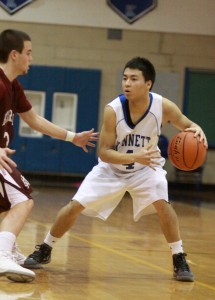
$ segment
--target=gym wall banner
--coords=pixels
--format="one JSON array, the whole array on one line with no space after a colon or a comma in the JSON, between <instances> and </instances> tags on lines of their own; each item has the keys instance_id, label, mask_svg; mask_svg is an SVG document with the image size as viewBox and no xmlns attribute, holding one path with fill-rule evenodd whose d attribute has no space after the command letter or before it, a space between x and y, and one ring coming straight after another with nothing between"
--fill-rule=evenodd
<instances>
[{"instance_id":1,"label":"gym wall banner","mask_svg":"<svg viewBox=\"0 0 215 300\"><path fill-rule=\"evenodd\" d=\"M157 4L157 0L107 0L107 4L126 21L131 24L147 13L151 10L155 8Z\"/></svg>"},{"instance_id":2,"label":"gym wall banner","mask_svg":"<svg viewBox=\"0 0 215 300\"><path fill-rule=\"evenodd\" d=\"M25 6L33 1L34 0L0 0L0 6L8 12L8 13L12 15L13 14Z\"/></svg>"}]
</instances>

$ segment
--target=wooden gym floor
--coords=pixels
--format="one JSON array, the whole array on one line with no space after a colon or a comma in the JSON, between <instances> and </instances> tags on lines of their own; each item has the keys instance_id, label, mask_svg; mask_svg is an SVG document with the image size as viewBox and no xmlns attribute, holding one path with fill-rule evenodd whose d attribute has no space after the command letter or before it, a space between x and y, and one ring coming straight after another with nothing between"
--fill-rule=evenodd
<instances>
[{"instance_id":1,"label":"wooden gym floor","mask_svg":"<svg viewBox=\"0 0 215 300\"><path fill-rule=\"evenodd\" d=\"M146 299L179 300L183 299L190 300L215 300L215 294L215 236L214 231L215 209L214 192L198 192L185 188L170 191L170 198L179 218L182 236L185 250L188 254L187 258L196 278L194 283L179 282L172 280L172 262L171 253L160 229L156 215L144 216L139 222L134 223L132 217L132 203L130 198L127 194L118 207L106 222L81 215L73 229L57 242L52 255L52 262L40 270L36 270L36 280L31 283L13 283L4 278L0 278L0 300L32 299L37 300L133 300ZM35 187L34 191L35 207L18 240L22 252L27 255L32 253L35 245L42 242L52 223L58 209L67 203L76 190L65 188Z\"/></svg>"}]
</instances>

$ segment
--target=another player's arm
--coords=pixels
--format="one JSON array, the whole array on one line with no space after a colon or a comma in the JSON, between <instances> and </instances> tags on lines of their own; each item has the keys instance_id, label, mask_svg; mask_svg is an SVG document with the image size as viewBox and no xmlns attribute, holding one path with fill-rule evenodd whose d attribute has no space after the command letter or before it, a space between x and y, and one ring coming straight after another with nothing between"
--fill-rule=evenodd
<instances>
[{"instance_id":1,"label":"another player's arm","mask_svg":"<svg viewBox=\"0 0 215 300\"><path fill-rule=\"evenodd\" d=\"M169 123L171 124L176 128L182 131L191 131L195 133L195 136L199 136L200 137L200 141L204 141L204 144L207 148L207 140L205 135L204 132L200 126L192 121L183 114L176 104L169 100L165 98L163 98L163 120L162 125L166 125L164 124Z\"/></svg>"},{"instance_id":2,"label":"another player's arm","mask_svg":"<svg viewBox=\"0 0 215 300\"><path fill-rule=\"evenodd\" d=\"M95 145L91 142L93 141L97 141L98 139L99 133L95 132L94 133L94 129L88 130L90 131L85 131L78 133L69 132L65 129L58 126L37 114L34 110L33 108L28 111L23 113L18 114L20 115L20 116L31 128L44 134L61 140L65 140L71 142L77 146L82 147L85 152L88 152L86 146L95 147Z\"/></svg>"},{"instance_id":3,"label":"another player's arm","mask_svg":"<svg viewBox=\"0 0 215 300\"><path fill-rule=\"evenodd\" d=\"M138 153L120 153L114 149L115 145L116 137L116 116L114 110L110 106L106 106L104 113L103 123L100 135L99 152L99 156L101 160L108 163L117 164L129 164L133 163L138 162L142 164L150 166L152 164L158 164L152 160L161 156L158 150L151 150L152 145Z\"/></svg>"},{"instance_id":4,"label":"another player's arm","mask_svg":"<svg viewBox=\"0 0 215 300\"><path fill-rule=\"evenodd\" d=\"M23 113L19 113L19 115L23 120L26 123L33 129L44 134L61 140L65 140L67 131L66 129L58 127L58 126L52 123L36 113L33 108L28 111Z\"/></svg>"}]
</instances>

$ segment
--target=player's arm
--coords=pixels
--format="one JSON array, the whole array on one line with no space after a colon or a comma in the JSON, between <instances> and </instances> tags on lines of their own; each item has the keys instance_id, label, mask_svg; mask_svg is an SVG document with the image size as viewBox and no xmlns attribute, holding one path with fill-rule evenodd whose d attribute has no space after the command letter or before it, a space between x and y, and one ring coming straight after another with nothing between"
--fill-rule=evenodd
<instances>
[{"instance_id":1,"label":"player's arm","mask_svg":"<svg viewBox=\"0 0 215 300\"><path fill-rule=\"evenodd\" d=\"M163 120L162 125L166 125L164 124L169 123L172 125L176 128L182 131L190 131L194 132L196 137L198 136L200 137L200 141L204 141L205 146L207 147L207 140L203 130L202 129L199 125L193 122L183 114L176 104L169 100L165 98L163 98Z\"/></svg>"},{"instance_id":2,"label":"player's arm","mask_svg":"<svg viewBox=\"0 0 215 300\"><path fill-rule=\"evenodd\" d=\"M98 139L99 133L95 132L94 133L94 129L88 130L90 131L85 131L78 133L70 132L54 124L46 119L42 117L37 114L36 113L33 108L28 111L23 113L18 114L20 115L20 116L31 128L44 134L58 139L63 140L70 142L71 142L77 146L81 147L86 152L88 152L87 146L94 147L96 146L91 142L93 141L97 141Z\"/></svg>"},{"instance_id":3,"label":"player's arm","mask_svg":"<svg viewBox=\"0 0 215 300\"><path fill-rule=\"evenodd\" d=\"M104 113L103 123L100 135L99 152L99 156L101 160L107 163L118 164L128 164L136 162L152 167L154 170L153 164L158 164L152 160L161 156L158 150L151 150L152 146L147 147L149 148L144 149L140 152L136 153L120 153L114 149L117 136L116 135L116 116L114 110L110 106L106 106Z\"/></svg>"},{"instance_id":4,"label":"player's arm","mask_svg":"<svg viewBox=\"0 0 215 300\"><path fill-rule=\"evenodd\" d=\"M98 153L101 160L108 163L119 164L129 163L133 162L131 157L129 155L120 153L118 152L114 149L115 145L116 137L116 115L112 107L111 107L107 105L104 111L103 122L100 134L99 148Z\"/></svg>"}]
</instances>

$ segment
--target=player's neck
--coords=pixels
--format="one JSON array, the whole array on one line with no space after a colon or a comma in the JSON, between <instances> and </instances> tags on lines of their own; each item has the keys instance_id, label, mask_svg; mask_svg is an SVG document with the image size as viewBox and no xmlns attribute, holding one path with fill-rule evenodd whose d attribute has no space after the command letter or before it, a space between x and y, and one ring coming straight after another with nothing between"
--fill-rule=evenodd
<instances>
[{"instance_id":1,"label":"player's neck","mask_svg":"<svg viewBox=\"0 0 215 300\"><path fill-rule=\"evenodd\" d=\"M8 79L8 80L12 82L17 76L18 75L15 75L13 71L11 66L7 64L2 64L1 62L0 67L3 71L5 75Z\"/></svg>"},{"instance_id":2,"label":"player's neck","mask_svg":"<svg viewBox=\"0 0 215 300\"><path fill-rule=\"evenodd\" d=\"M133 99L129 100L129 106L130 110L134 110L135 112L135 110L139 111L140 109L143 110L148 108L150 102L150 98L149 96L144 98L144 97L136 99Z\"/></svg>"}]
</instances>

